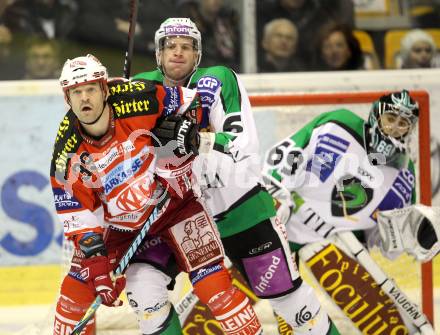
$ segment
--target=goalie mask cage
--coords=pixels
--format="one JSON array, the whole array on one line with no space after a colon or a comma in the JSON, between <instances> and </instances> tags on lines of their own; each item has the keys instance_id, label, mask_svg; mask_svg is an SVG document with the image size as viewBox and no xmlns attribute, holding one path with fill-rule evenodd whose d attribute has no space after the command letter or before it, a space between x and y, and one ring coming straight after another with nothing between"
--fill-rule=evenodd
<instances>
[{"instance_id":1,"label":"goalie mask cage","mask_svg":"<svg viewBox=\"0 0 440 335\"><path fill-rule=\"evenodd\" d=\"M360 91L358 92L334 92L270 94L253 95L250 98L253 109L263 153L272 145L298 130L308 122L321 113L342 108L346 108L358 114L366 119L371 108L371 104L380 97L385 94L391 93L391 91ZM415 270L415 274L398 258L396 262L387 260L378 253L374 258L386 273L395 279L400 288L405 292L410 289L415 290L412 294L408 294L421 308L432 323L434 319L434 303L433 270L432 261L424 264L417 263L408 257L403 257L403 262L411 263ZM419 122L410 140L410 156L416 162L417 185L417 202L431 206L430 139L429 97L428 92L421 90L411 90L410 95L419 103L420 111ZM267 130L268 125L275 124L272 130Z\"/></svg>"}]
</instances>

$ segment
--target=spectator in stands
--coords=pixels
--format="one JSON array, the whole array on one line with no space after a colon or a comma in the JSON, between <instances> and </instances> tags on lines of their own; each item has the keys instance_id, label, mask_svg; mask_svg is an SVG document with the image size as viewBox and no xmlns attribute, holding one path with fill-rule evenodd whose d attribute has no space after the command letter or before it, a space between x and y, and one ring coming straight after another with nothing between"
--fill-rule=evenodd
<instances>
[{"instance_id":1,"label":"spectator in stands","mask_svg":"<svg viewBox=\"0 0 440 335\"><path fill-rule=\"evenodd\" d=\"M257 4L257 39L262 40L263 28L266 23L276 18L285 18L291 20L297 28L299 37L298 44L298 48L299 56L308 64L314 51L313 47L316 35L322 26L331 21L335 21L347 24L352 28L354 25L354 8L352 0L260 0L256 2ZM259 57L262 57L262 50L259 50Z\"/></svg>"},{"instance_id":2,"label":"spectator in stands","mask_svg":"<svg viewBox=\"0 0 440 335\"><path fill-rule=\"evenodd\" d=\"M409 5L411 17L411 26L415 28L440 28L440 0L409 0Z\"/></svg>"},{"instance_id":3,"label":"spectator in stands","mask_svg":"<svg viewBox=\"0 0 440 335\"><path fill-rule=\"evenodd\" d=\"M316 43L316 51L314 57L314 70L323 71L359 70L363 68L364 61L359 42L353 34L353 32L349 26L337 23L329 23L320 30Z\"/></svg>"},{"instance_id":4,"label":"spectator in stands","mask_svg":"<svg viewBox=\"0 0 440 335\"><path fill-rule=\"evenodd\" d=\"M121 50L125 50L127 46L127 38L129 29L130 7L130 0L78 0L79 6L78 20L79 24L76 30L76 41L88 44L104 46ZM141 41L154 41L154 33L158 25L167 17L176 14L177 0L163 0L159 1L151 0L143 0L138 2L138 12L135 30L135 39ZM142 43L134 43L134 49L139 53L154 55L154 44L150 45Z\"/></svg>"},{"instance_id":5,"label":"spectator in stands","mask_svg":"<svg viewBox=\"0 0 440 335\"><path fill-rule=\"evenodd\" d=\"M23 79L54 79L59 77L60 73L60 62L59 47L56 40L46 38L38 36L33 36L26 42L25 59L25 74Z\"/></svg>"},{"instance_id":6,"label":"spectator in stands","mask_svg":"<svg viewBox=\"0 0 440 335\"><path fill-rule=\"evenodd\" d=\"M225 5L223 0L183 0L180 6L180 16L190 18L195 22L203 37L203 55L200 66L207 67L218 65L228 66L238 73L240 70L240 41L239 22L238 15L235 10Z\"/></svg>"},{"instance_id":7,"label":"spectator in stands","mask_svg":"<svg viewBox=\"0 0 440 335\"><path fill-rule=\"evenodd\" d=\"M67 38L71 36L76 24L77 4L76 0L62 1L64 0L16 0L6 8L3 17L6 26L14 33L23 33L24 35L33 34L38 34L50 38Z\"/></svg>"},{"instance_id":8,"label":"spectator in stands","mask_svg":"<svg viewBox=\"0 0 440 335\"><path fill-rule=\"evenodd\" d=\"M16 80L20 79L22 75L22 71L23 67L19 57L17 57L14 46L14 37L9 28L4 25L0 21L0 80Z\"/></svg>"},{"instance_id":9,"label":"spectator in stands","mask_svg":"<svg viewBox=\"0 0 440 335\"><path fill-rule=\"evenodd\" d=\"M287 72L304 70L304 66L300 60L295 57L297 49L298 36L298 32L294 24L290 20L281 18L272 20L265 25L263 34L262 47L264 51L264 55L262 60L259 65L259 72Z\"/></svg>"},{"instance_id":10,"label":"spectator in stands","mask_svg":"<svg viewBox=\"0 0 440 335\"><path fill-rule=\"evenodd\" d=\"M420 29L414 29L409 32L402 38L401 43L400 55L401 57L401 68L426 68L439 67L438 55L436 56L437 47L431 35Z\"/></svg>"}]
</instances>

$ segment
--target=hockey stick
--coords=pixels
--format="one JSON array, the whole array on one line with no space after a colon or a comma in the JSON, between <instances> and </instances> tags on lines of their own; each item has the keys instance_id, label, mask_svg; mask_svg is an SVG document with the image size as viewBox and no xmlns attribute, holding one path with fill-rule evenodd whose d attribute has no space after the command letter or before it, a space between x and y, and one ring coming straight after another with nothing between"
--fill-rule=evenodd
<instances>
[{"instance_id":1,"label":"hockey stick","mask_svg":"<svg viewBox=\"0 0 440 335\"><path fill-rule=\"evenodd\" d=\"M125 56L123 74L124 79L129 79L131 71L131 67L133 51L135 30L137 18L138 0L130 0L130 10L129 25L128 40L128 44Z\"/></svg>"},{"instance_id":2,"label":"hockey stick","mask_svg":"<svg viewBox=\"0 0 440 335\"><path fill-rule=\"evenodd\" d=\"M367 250L357 239L352 232L341 232L336 234L337 237L344 245L357 259L362 266L369 272L372 277L379 285L382 289L393 301L395 305L399 307L399 311L404 319L410 321L419 330L421 335L435 335L434 329L426 317L416 304L412 303L410 299L405 294L384 272L376 263Z\"/></svg>"},{"instance_id":3,"label":"hockey stick","mask_svg":"<svg viewBox=\"0 0 440 335\"><path fill-rule=\"evenodd\" d=\"M162 208L168 200L168 193L164 193L163 197L155 207L142 227L128 248L124 255L121 259L114 273L115 276L121 275L127 267L131 258L132 258L141 243L146 235L149 229L159 216L161 212ZM79 335L82 331L86 325L93 317L99 307L102 303L102 298L98 295L74 328L71 333L71 335Z\"/></svg>"}]
</instances>

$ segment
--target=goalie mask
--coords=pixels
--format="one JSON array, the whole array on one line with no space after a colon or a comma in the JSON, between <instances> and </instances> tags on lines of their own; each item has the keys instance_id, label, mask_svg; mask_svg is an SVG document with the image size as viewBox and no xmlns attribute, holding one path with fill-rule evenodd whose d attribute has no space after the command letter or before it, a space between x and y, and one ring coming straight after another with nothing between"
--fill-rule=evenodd
<instances>
[{"instance_id":1,"label":"goalie mask","mask_svg":"<svg viewBox=\"0 0 440 335\"><path fill-rule=\"evenodd\" d=\"M200 63L202 53L201 34L194 22L187 18L169 18L162 23L159 28L155 33L155 46L156 60L158 68L162 70L162 66L161 62L160 53L164 47L165 39L168 37L188 37L193 39L193 46L197 53L197 59L194 67L194 71Z\"/></svg>"},{"instance_id":2,"label":"goalie mask","mask_svg":"<svg viewBox=\"0 0 440 335\"><path fill-rule=\"evenodd\" d=\"M382 96L378 101L374 102L368 118L369 134L369 141L367 144L367 149L369 153L375 153L383 155L386 160L386 165L393 165L402 166L401 158L406 158L406 152L410 135L418 120L419 110L418 103L414 101L406 90L401 91Z\"/></svg>"}]
</instances>

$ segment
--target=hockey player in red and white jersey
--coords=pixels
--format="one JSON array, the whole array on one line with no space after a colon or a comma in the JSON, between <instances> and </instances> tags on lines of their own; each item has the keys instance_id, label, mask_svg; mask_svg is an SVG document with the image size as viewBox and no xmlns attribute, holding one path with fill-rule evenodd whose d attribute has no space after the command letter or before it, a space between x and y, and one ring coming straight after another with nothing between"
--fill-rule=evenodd
<instances>
[{"instance_id":1,"label":"hockey player in red and white jersey","mask_svg":"<svg viewBox=\"0 0 440 335\"><path fill-rule=\"evenodd\" d=\"M121 306L119 295L127 282L133 293L129 302L142 306L145 297L156 294L155 284L164 274L158 271L152 273L149 261L171 256L170 249L179 267L194 276L193 284L201 300L205 302L228 334L261 334L261 326L247 297L232 285L229 275L223 264L224 250L217 230L206 210L189 186L191 160L184 159L190 156L191 143L177 143L178 154L173 161L173 170L167 175L157 176L156 169L158 160L150 132L159 117L178 111L197 116L199 110L195 90L165 87L145 80L107 82L108 76L106 68L92 55L66 60L59 80L70 108L61 123L56 137L51 165L51 181L56 209L64 228L65 237L73 241L75 248L70 270L63 280L56 310L53 334L68 335L98 294L106 306ZM160 208L160 215L150 228L150 232L165 241L168 247L163 252L140 245L124 277L113 279L111 275L130 243L155 207ZM159 306L143 306L144 315L137 315L142 334L158 333L177 317L170 304ZM82 333L87 335L94 333L94 322L92 319ZM154 318L154 314L166 317ZM190 126L186 131L195 131Z\"/></svg>"}]
</instances>

